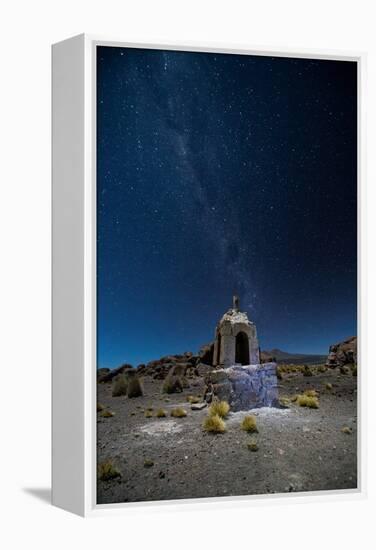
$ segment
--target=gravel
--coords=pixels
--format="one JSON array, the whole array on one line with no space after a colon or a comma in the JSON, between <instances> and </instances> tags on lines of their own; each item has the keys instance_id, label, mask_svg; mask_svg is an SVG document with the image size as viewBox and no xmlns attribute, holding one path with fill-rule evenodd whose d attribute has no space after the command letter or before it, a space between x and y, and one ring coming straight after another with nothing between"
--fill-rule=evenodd
<instances>
[{"instance_id":1,"label":"gravel","mask_svg":"<svg viewBox=\"0 0 376 550\"><path fill-rule=\"evenodd\" d=\"M103 418L98 414L97 432L98 450L98 463L110 459L121 472L121 477L110 481L98 481L97 503L129 502L291 492L348 489L357 487L357 413L356 376L338 375L337 371L327 370L308 379L299 374L285 375L279 389L280 397L290 397L307 389L319 390L320 409L311 409L300 407L293 403L286 409L265 408L230 413L226 421L227 433L215 435L202 431L202 423L209 410L191 411L186 396L202 394L204 385L203 378L195 378L192 385L182 393L170 395L168 402L161 392L162 382L144 378L144 396L132 399L111 396L111 384L98 384L98 402L115 413L113 417ZM240 429L241 420L247 414L255 414L259 434L252 434L252 438L257 442L258 452L250 452L247 445L251 436ZM171 419L170 411L180 405L187 411L187 417ZM167 418L156 418L155 413L160 407L167 411ZM143 411L153 407L153 418L145 418ZM351 434L342 433L343 426L351 426ZM324 387L329 382L334 385L330 392ZM145 469L144 461L152 461L153 465Z\"/></svg>"}]
</instances>

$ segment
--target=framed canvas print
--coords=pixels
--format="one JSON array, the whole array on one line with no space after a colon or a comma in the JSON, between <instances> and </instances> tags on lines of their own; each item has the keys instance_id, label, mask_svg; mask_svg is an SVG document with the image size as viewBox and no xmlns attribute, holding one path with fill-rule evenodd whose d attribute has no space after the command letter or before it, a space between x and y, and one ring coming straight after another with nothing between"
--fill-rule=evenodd
<instances>
[{"instance_id":1,"label":"framed canvas print","mask_svg":"<svg viewBox=\"0 0 376 550\"><path fill-rule=\"evenodd\" d=\"M53 45L53 503L83 516L137 504L220 502L228 499L346 497L363 493L361 425L363 369L360 341L360 242L361 94L362 56L323 52L279 52L209 46L128 44L82 35Z\"/></svg>"}]
</instances>

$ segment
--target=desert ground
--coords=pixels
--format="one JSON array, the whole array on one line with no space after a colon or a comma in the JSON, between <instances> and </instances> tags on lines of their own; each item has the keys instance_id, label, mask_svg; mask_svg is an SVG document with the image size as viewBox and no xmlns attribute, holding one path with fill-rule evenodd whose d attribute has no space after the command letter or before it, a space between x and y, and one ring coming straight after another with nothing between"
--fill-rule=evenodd
<instances>
[{"instance_id":1,"label":"desert ground","mask_svg":"<svg viewBox=\"0 0 376 550\"><path fill-rule=\"evenodd\" d=\"M187 398L191 395L203 395L204 380L201 376L189 380L190 387L180 393L168 395L162 393L162 381L145 376L142 381L144 396L135 398L113 397L111 383L98 384L98 401L105 410L115 413L109 417L102 416L103 410L97 414L97 464L110 463L117 475L110 479L98 479L97 504L111 503L292 492L348 489L357 487L357 378L351 374L341 374L338 369L328 369L321 373L313 368L314 376L305 376L301 373L284 374L279 383L279 397L289 408L261 408L246 412L231 412L226 416L226 433L216 434L204 432L202 425L209 409L192 410ZM314 388L319 394L319 409L300 407L295 401L284 400ZM252 413L256 417L258 433L251 435L241 429L240 424L245 415ZM171 409L182 406L187 412L187 417L175 418L170 416ZM250 440L257 443L258 451L251 452L247 445ZM156 410L163 408L167 417L156 418Z\"/></svg>"}]
</instances>

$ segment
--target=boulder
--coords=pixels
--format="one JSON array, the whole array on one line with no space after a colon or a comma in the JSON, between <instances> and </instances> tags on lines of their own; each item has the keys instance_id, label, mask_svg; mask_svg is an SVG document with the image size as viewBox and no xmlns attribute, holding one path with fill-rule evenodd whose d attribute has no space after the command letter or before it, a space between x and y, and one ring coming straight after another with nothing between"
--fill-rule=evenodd
<instances>
[{"instance_id":1,"label":"boulder","mask_svg":"<svg viewBox=\"0 0 376 550\"><path fill-rule=\"evenodd\" d=\"M101 368L97 370L97 378L100 378L111 371L110 370L109 368Z\"/></svg>"},{"instance_id":2,"label":"boulder","mask_svg":"<svg viewBox=\"0 0 376 550\"><path fill-rule=\"evenodd\" d=\"M244 366L234 366L223 369L214 370L207 375L206 382L205 399L208 403L215 397L221 400L227 401L230 405L232 411L248 410L253 408L264 407L279 407L277 377L277 365L273 362L268 363Z\"/></svg>"},{"instance_id":3,"label":"boulder","mask_svg":"<svg viewBox=\"0 0 376 550\"><path fill-rule=\"evenodd\" d=\"M140 365L138 368L140 374L153 377L153 379L164 380L173 367L176 367L176 370L182 372L187 373L187 370L194 367L198 359L198 355L195 355L191 352L185 352L184 354L170 355L164 356L159 359L151 361L145 365Z\"/></svg>"},{"instance_id":4,"label":"boulder","mask_svg":"<svg viewBox=\"0 0 376 550\"><path fill-rule=\"evenodd\" d=\"M208 406L206 402L202 402L200 403L192 403L191 406L191 410L195 411L196 410L201 410Z\"/></svg>"},{"instance_id":5,"label":"boulder","mask_svg":"<svg viewBox=\"0 0 376 550\"><path fill-rule=\"evenodd\" d=\"M214 368L210 365L205 364L200 362L200 363L197 364L196 369L196 374L203 377L209 374L213 369Z\"/></svg>"},{"instance_id":6,"label":"boulder","mask_svg":"<svg viewBox=\"0 0 376 550\"><path fill-rule=\"evenodd\" d=\"M190 363L185 363L181 362L183 363L178 363L172 366L170 370L169 369L169 374L179 376L185 376L188 368L189 367L191 366Z\"/></svg>"},{"instance_id":7,"label":"boulder","mask_svg":"<svg viewBox=\"0 0 376 550\"><path fill-rule=\"evenodd\" d=\"M112 382L113 378L114 378L120 374L125 373L127 373L136 370L129 364L123 364L123 365L115 369L110 370L106 369L107 372L99 376L99 374L97 380L100 383Z\"/></svg>"},{"instance_id":8,"label":"boulder","mask_svg":"<svg viewBox=\"0 0 376 550\"><path fill-rule=\"evenodd\" d=\"M327 366L333 368L340 367L347 364L353 365L357 363L357 337L355 336L345 340L341 342L330 346L329 350L329 354L326 363Z\"/></svg>"},{"instance_id":9,"label":"boulder","mask_svg":"<svg viewBox=\"0 0 376 550\"><path fill-rule=\"evenodd\" d=\"M198 358L198 362L208 365L213 365L214 343L215 342L213 342L203 346L199 351Z\"/></svg>"},{"instance_id":10,"label":"boulder","mask_svg":"<svg viewBox=\"0 0 376 550\"><path fill-rule=\"evenodd\" d=\"M218 383L227 381L228 377L228 368L224 369L225 368L217 368L209 371L205 377L205 382L208 383L216 384Z\"/></svg>"},{"instance_id":11,"label":"boulder","mask_svg":"<svg viewBox=\"0 0 376 550\"><path fill-rule=\"evenodd\" d=\"M261 363L276 362L276 358L271 352L265 351L260 351L260 359Z\"/></svg>"}]
</instances>

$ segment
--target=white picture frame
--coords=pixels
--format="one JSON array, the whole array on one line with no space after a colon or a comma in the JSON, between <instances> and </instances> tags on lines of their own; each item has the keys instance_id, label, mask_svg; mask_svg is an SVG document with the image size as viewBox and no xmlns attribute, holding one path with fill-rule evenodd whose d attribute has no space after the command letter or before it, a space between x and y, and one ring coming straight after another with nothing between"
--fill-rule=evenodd
<instances>
[{"instance_id":1,"label":"white picture frame","mask_svg":"<svg viewBox=\"0 0 376 550\"><path fill-rule=\"evenodd\" d=\"M273 50L217 44L137 44L83 34L52 45L52 182L53 242L52 267L53 278L52 344L52 501L54 505L82 516L106 514L137 506L157 507L161 505L174 507L211 506L230 502L234 505L266 504L272 499L279 502L333 499L364 498L366 491L366 458L364 434L366 372L362 361L364 346L363 326L365 318L364 231L365 223L363 206L365 202L364 167L364 91L365 53L322 51ZM204 52L211 52L356 61L358 65L358 326L359 360L362 366L358 380L358 489L338 491L212 498L174 501L96 505L96 216L96 134L95 53L97 45Z\"/></svg>"}]
</instances>

